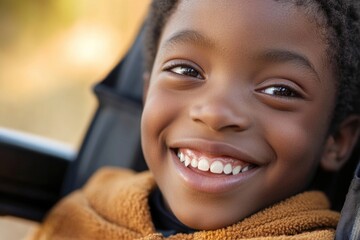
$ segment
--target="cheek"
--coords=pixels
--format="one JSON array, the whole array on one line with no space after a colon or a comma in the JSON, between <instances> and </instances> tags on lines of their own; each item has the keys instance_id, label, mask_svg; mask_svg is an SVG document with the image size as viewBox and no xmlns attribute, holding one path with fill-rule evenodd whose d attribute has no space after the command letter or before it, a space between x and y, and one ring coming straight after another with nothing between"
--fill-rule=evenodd
<instances>
[{"instance_id":1,"label":"cheek","mask_svg":"<svg viewBox=\"0 0 360 240\"><path fill-rule=\"evenodd\" d=\"M161 129L161 112L157 106L156 100L148 97L144 106L141 122L141 141L143 153L147 165L155 177L157 182L162 178L163 178L163 174L161 168L164 164L162 160L164 157L162 153L158 151L159 147L159 142L157 138L161 132L159 129Z\"/></svg>"},{"instance_id":2,"label":"cheek","mask_svg":"<svg viewBox=\"0 0 360 240\"><path fill-rule=\"evenodd\" d=\"M174 194L176 188L177 189L178 184L176 174L172 166L172 160L166 140L171 132L172 127L177 119L179 110L176 99L170 97L168 92L160 89L157 89L153 91L149 91L144 107L141 123L141 137L143 153L148 166L154 177L159 187L168 200L170 199L169 194Z\"/></svg>"},{"instance_id":3,"label":"cheek","mask_svg":"<svg viewBox=\"0 0 360 240\"><path fill-rule=\"evenodd\" d=\"M166 151L166 144L165 140L168 133L169 126L170 126L176 117L177 107L176 109L176 104L172 98L166 92L157 90L158 91L153 91L149 90L145 103L141 121L141 137L143 150L145 158L150 168L152 163L156 159L160 160L165 157Z\"/></svg>"},{"instance_id":4,"label":"cheek","mask_svg":"<svg viewBox=\"0 0 360 240\"><path fill-rule=\"evenodd\" d=\"M294 188L301 188L308 184L316 170L321 157L323 143L327 128L323 124L322 126L315 121L308 121L306 119L295 116L287 116L287 121L279 119L272 124L270 128L265 131L268 136L267 138L276 155L276 159L270 167L274 169L272 178L280 184L284 177L287 179L287 184L293 185ZM278 178L275 180L276 176L283 176L283 178Z\"/></svg>"},{"instance_id":5,"label":"cheek","mask_svg":"<svg viewBox=\"0 0 360 240\"><path fill-rule=\"evenodd\" d=\"M156 136L160 135L161 121L161 111L159 111L159 106L157 106L157 104L156 99L149 97L148 97L145 103L141 120L141 136L142 146L145 158L149 165L149 163L148 159L154 154L154 146L156 143Z\"/></svg>"}]
</instances>

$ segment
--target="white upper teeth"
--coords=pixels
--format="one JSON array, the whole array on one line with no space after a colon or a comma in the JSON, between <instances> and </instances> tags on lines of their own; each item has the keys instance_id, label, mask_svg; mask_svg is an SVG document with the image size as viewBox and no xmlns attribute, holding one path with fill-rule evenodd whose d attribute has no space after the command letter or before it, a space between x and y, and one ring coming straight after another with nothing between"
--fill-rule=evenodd
<instances>
[{"instance_id":1,"label":"white upper teeth","mask_svg":"<svg viewBox=\"0 0 360 240\"><path fill-rule=\"evenodd\" d=\"M182 152L178 152L178 154L177 155L181 162L185 162L183 161L185 160Z\"/></svg>"},{"instance_id":2,"label":"white upper teeth","mask_svg":"<svg viewBox=\"0 0 360 240\"><path fill-rule=\"evenodd\" d=\"M198 169L202 171L208 171L210 167L209 164L209 162L205 159L203 158L202 157L198 163Z\"/></svg>"},{"instance_id":3,"label":"white upper teeth","mask_svg":"<svg viewBox=\"0 0 360 240\"><path fill-rule=\"evenodd\" d=\"M222 163L220 161L216 161L212 163L210 167L210 171L213 173L218 173L218 174L222 173L224 168Z\"/></svg>"},{"instance_id":4,"label":"white upper teeth","mask_svg":"<svg viewBox=\"0 0 360 240\"><path fill-rule=\"evenodd\" d=\"M191 167L196 168L202 171L209 171L216 174L230 174L232 173L234 175L248 171L253 168L249 165L248 165L242 168L242 167L238 165L233 167L231 163L228 163L224 165L221 161L216 160L210 164L209 165L209 160L205 157L200 157L199 160L193 157L191 158L187 155L179 151L177 155L180 161L187 167L191 164Z\"/></svg>"},{"instance_id":5,"label":"white upper teeth","mask_svg":"<svg viewBox=\"0 0 360 240\"><path fill-rule=\"evenodd\" d=\"M249 166L245 166L241 171L241 172L245 172L249 170Z\"/></svg>"},{"instance_id":6,"label":"white upper teeth","mask_svg":"<svg viewBox=\"0 0 360 240\"><path fill-rule=\"evenodd\" d=\"M191 161L191 165L193 168L197 168L198 166L198 161L196 159L192 159Z\"/></svg>"},{"instance_id":7,"label":"white upper teeth","mask_svg":"<svg viewBox=\"0 0 360 240\"><path fill-rule=\"evenodd\" d=\"M230 163L226 164L223 170L225 174L230 174L232 171L232 167Z\"/></svg>"},{"instance_id":8,"label":"white upper teeth","mask_svg":"<svg viewBox=\"0 0 360 240\"><path fill-rule=\"evenodd\" d=\"M185 165L186 167L190 165L191 161L191 159L187 156L185 156L184 160L181 162L185 162Z\"/></svg>"},{"instance_id":9,"label":"white upper teeth","mask_svg":"<svg viewBox=\"0 0 360 240\"><path fill-rule=\"evenodd\" d=\"M233 168L232 172L234 176L235 175L237 174L240 173L241 169L241 167L239 166L235 166L237 167Z\"/></svg>"}]
</instances>

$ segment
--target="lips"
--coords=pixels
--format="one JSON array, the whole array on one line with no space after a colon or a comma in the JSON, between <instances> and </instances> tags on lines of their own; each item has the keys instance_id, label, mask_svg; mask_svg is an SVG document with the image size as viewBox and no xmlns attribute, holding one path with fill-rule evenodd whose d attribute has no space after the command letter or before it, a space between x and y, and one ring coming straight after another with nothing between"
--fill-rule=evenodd
<instances>
[{"instance_id":1,"label":"lips","mask_svg":"<svg viewBox=\"0 0 360 240\"><path fill-rule=\"evenodd\" d=\"M192 141L177 143L170 148L170 154L175 172L176 172L181 180L185 184L186 189L193 190L198 193L201 192L208 194L225 194L229 192L242 187L250 178L254 178L261 170L261 165L256 162L246 154L224 144L205 141Z\"/></svg>"},{"instance_id":2,"label":"lips","mask_svg":"<svg viewBox=\"0 0 360 240\"><path fill-rule=\"evenodd\" d=\"M252 178L262 169L262 165L266 164L253 157L245 151L225 142L213 141L192 138L179 141L174 141L168 144L171 154L173 166L181 180L189 189L193 189L197 192L212 193L218 194L232 191L240 187L251 178Z\"/></svg>"}]
</instances>

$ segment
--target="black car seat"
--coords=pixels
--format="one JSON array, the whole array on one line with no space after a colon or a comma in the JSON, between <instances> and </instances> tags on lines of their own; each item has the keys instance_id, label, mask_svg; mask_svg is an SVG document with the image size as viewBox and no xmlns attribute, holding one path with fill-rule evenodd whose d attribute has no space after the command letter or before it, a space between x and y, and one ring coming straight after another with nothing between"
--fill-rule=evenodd
<instances>
[{"instance_id":1,"label":"black car seat","mask_svg":"<svg viewBox=\"0 0 360 240\"><path fill-rule=\"evenodd\" d=\"M63 194L66 194L75 189L83 185L89 177L98 169L102 166L118 166L133 169L137 171L141 171L147 169L142 153L140 143L140 120L142 108L143 74L144 69L143 58L143 49L144 27L143 27L137 37L133 45L125 57L110 73L104 80L95 86L94 91L98 99L99 105L80 150L77 159L70 166L63 187Z\"/></svg>"},{"instance_id":2,"label":"black car seat","mask_svg":"<svg viewBox=\"0 0 360 240\"><path fill-rule=\"evenodd\" d=\"M360 162L359 162L349 188L346 195L346 199L343 205L341 212L341 217L337 227L336 236L336 240L360 240ZM356 152L359 152L359 144L356 150Z\"/></svg>"}]
</instances>

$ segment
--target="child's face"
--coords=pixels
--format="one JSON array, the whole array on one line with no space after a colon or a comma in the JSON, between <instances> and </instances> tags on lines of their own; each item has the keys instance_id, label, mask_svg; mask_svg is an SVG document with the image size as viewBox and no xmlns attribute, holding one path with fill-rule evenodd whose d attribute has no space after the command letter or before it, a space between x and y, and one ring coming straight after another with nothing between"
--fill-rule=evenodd
<instances>
[{"instance_id":1,"label":"child's face","mask_svg":"<svg viewBox=\"0 0 360 240\"><path fill-rule=\"evenodd\" d=\"M302 8L273 1L254 0L250 1L181 1L177 9L169 19L163 31L151 76L142 119L142 141L144 153L150 169L153 173L169 207L181 222L195 229L215 229L232 224L259 210L305 189L311 180L322 156L331 114L335 99L334 80L330 65L326 60L326 46L315 22ZM199 165L204 170L210 165L215 173L200 170L179 160L178 155ZM223 173L232 170L236 172L240 167L244 171L235 175Z\"/></svg>"}]
</instances>

